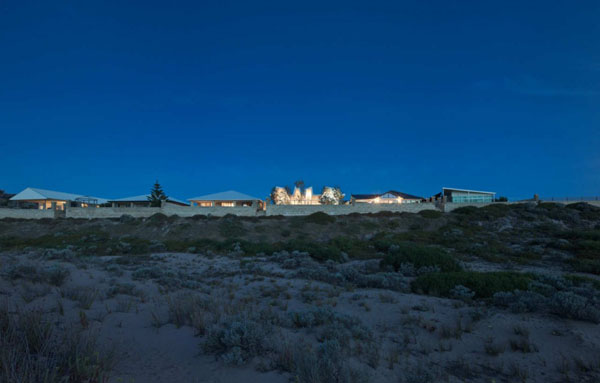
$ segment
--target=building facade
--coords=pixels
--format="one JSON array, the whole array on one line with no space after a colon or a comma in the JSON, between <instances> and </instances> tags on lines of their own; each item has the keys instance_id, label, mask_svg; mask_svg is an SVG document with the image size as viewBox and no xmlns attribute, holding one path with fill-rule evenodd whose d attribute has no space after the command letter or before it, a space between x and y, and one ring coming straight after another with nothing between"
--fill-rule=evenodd
<instances>
[{"instance_id":1,"label":"building facade","mask_svg":"<svg viewBox=\"0 0 600 383\"><path fill-rule=\"evenodd\" d=\"M384 193L374 194L355 194L351 195L351 201L354 203L361 203L384 204L414 203L419 203L425 200L423 197L416 196L392 190Z\"/></svg>"},{"instance_id":2,"label":"building facade","mask_svg":"<svg viewBox=\"0 0 600 383\"><path fill-rule=\"evenodd\" d=\"M225 192L217 193L200 196L188 199L190 202L191 206L208 207L213 207L217 206L224 207L248 207L255 206L258 208L262 208L264 202L258 198L235 191L227 191Z\"/></svg>"},{"instance_id":3,"label":"building facade","mask_svg":"<svg viewBox=\"0 0 600 383\"><path fill-rule=\"evenodd\" d=\"M473 190L452 188L448 188L444 187L441 194L447 202L454 203L489 203L494 202L495 198L495 192L480 191Z\"/></svg>"}]
</instances>

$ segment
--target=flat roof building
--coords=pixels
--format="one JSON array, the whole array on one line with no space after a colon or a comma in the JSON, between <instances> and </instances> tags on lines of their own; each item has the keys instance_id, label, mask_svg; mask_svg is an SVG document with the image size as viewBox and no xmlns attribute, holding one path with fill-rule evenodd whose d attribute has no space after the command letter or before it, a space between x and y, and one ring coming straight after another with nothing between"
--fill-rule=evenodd
<instances>
[{"instance_id":1,"label":"flat roof building","mask_svg":"<svg viewBox=\"0 0 600 383\"><path fill-rule=\"evenodd\" d=\"M496 192L481 191L453 188L449 188L443 187L442 189L441 196L445 197L446 201L453 203L489 203L494 202Z\"/></svg>"},{"instance_id":2,"label":"flat roof building","mask_svg":"<svg viewBox=\"0 0 600 383\"><path fill-rule=\"evenodd\" d=\"M405 193L400 192L391 190L384 193L374 194L351 194L351 201L358 203L390 204L393 203L418 203L423 201L425 199L422 197L416 196Z\"/></svg>"},{"instance_id":3,"label":"flat roof building","mask_svg":"<svg viewBox=\"0 0 600 383\"><path fill-rule=\"evenodd\" d=\"M219 193L209 194L188 199L192 206L209 207L219 206L224 207L249 206L255 205L259 208L263 203L261 199L232 190Z\"/></svg>"},{"instance_id":4,"label":"flat roof building","mask_svg":"<svg viewBox=\"0 0 600 383\"><path fill-rule=\"evenodd\" d=\"M102 198L62 192L48 190L35 188L27 188L22 191L11 198L10 201L15 201L16 203L25 202L37 204L38 209L51 209L64 210L66 206L77 207L97 207L108 202L106 199Z\"/></svg>"},{"instance_id":5,"label":"flat roof building","mask_svg":"<svg viewBox=\"0 0 600 383\"><path fill-rule=\"evenodd\" d=\"M109 200L108 202L112 204L113 207L148 207L151 205L149 200L150 194L128 197L119 199ZM188 203L168 196L166 202L169 203L181 206L189 206Z\"/></svg>"}]
</instances>

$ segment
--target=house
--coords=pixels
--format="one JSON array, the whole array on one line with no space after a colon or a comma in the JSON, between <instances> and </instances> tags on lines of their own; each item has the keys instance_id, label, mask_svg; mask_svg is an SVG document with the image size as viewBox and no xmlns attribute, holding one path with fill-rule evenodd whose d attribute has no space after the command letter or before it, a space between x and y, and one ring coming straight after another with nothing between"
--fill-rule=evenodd
<instances>
[{"instance_id":1,"label":"house","mask_svg":"<svg viewBox=\"0 0 600 383\"><path fill-rule=\"evenodd\" d=\"M150 194L144 194L146 195L141 195L112 200L107 201L112 204L113 207L150 207L150 202L149 200ZM169 203L181 206L189 206L188 203L168 196L166 202Z\"/></svg>"},{"instance_id":2,"label":"house","mask_svg":"<svg viewBox=\"0 0 600 383\"><path fill-rule=\"evenodd\" d=\"M321 194L313 194L313 187L303 188L295 187L292 193L289 192L289 188L286 188L277 186L273 188L272 192L270 197L274 204L279 205L310 205L331 204L340 204L345 196L338 187L324 186Z\"/></svg>"},{"instance_id":3,"label":"house","mask_svg":"<svg viewBox=\"0 0 600 383\"><path fill-rule=\"evenodd\" d=\"M463 189L453 188L449 188L443 187L441 192L436 196L442 196L447 202L456 203L489 203L494 202L496 192L479 191Z\"/></svg>"},{"instance_id":4,"label":"house","mask_svg":"<svg viewBox=\"0 0 600 383\"><path fill-rule=\"evenodd\" d=\"M282 205L320 205L320 194L313 194L313 187L303 188L295 187L293 192L290 195L289 188L286 188L277 186L273 190L271 194L271 198L275 204Z\"/></svg>"},{"instance_id":5,"label":"house","mask_svg":"<svg viewBox=\"0 0 600 383\"><path fill-rule=\"evenodd\" d=\"M102 198L62 192L48 190L35 188L27 188L10 198L10 201L16 202L17 206L22 203L31 203L36 204L38 209L51 209L64 210L66 206L75 207L97 207L108 202L106 199Z\"/></svg>"},{"instance_id":6,"label":"house","mask_svg":"<svg viewBox=\"0 0 600 383\"><path fill-rule=\"evenodd\" d=\"M226 191L223 192L205 195L188 199L192 206L207 207L213 207L217 206L224 207L254 206L262 208L263 202L258 198L235 191Z\"/></svg>"},{"instance_id":7,"label":"house","mask_svg":"<svg viewBox=\"0 0 600 383\"><path fill-rule=\"evenodd\" d=\"M370 203L379 204L402 203L419 203L425 200L423 197L416 196L392 190L383 193L377 194L355 194L351 195L351 200L355 203Z\"/></svg>"}]
</instances>

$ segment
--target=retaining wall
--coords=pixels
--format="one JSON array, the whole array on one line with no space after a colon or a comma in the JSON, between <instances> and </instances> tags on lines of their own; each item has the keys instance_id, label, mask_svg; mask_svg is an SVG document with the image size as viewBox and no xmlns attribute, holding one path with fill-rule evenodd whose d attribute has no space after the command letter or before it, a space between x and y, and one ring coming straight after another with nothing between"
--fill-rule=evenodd
<instances>
[{"instance_id":1,"label":"retaining wall","mask_svg":"<svg viewBox=\"0 0 600 383\"><path fill-rule=\"evenodd\" d=\"M183 217L189 217L199 215L224 216L228 214L232 214L238 216L257 216L257 208L250 206L227 207L215 206L211 207L189 206L182 206L167 204L162 209L161 213L168 215L177 215Z\"/></svg>"},{"instance_id":2,"label":"retaining wall","mask_svg":"<svg viewBox=\"0 0 600 383\"><path fill-rule=\"evenodd\" d=\"M323 212L332 215L345 215L353 213L365 214L368 213L376 213L384 211L395 212L409 212L416 213L423 210L433 210L437 209L434 203L418 203L396 204L379 204L357 203L353 205L268 205L266 211L266 215L271 216L275 215L296 216L309 215L316 212Z\"/></svg>"},{"instance_id":3,"label":"retaining wall","mask_svg":"<svg viewBox=\"0 0 600 383\"><path fill-rule=\"evenodd\" d=\"M84 218L88 219L101 218L118 218L124 215L129 215L136 218L143 217L149 217L160 212L168 216L175 215L183 217L189 217L197 215L202 215L223 216L229 214L240 216L256 216L256 208L252 207L192 207L167 204L162 207L106 207L92 208L70 207L66 208L66 218Z\"/></svg>"},{"instance_id":4,"label":"retaining wall","mask_svg":"<svg viewBox=\"0 0 600 383\"><path fill-rule=\"evenodd\" d=\"M55 218L55 210L27 209L22 209L0 208L0 219L6 218L27 219Z\"/></svg>"},{"instance_id":5,"label":"retaining wall","mask_svg":"<svg viewBox=\"0 0 600 383\"><path fill-rule=\"evenodd\" d=\"M267 215L300 216L309 215L319 211L331 215L344 215L354 213L365 214L385 211L394 212L407 212L416 213L423 210L437 210L441 209L433 203L403 204L391 204L383 205L360 203L352 205L267 205L266 211L257 211L255 207L215 207L183 206L168 204L162 207L153 208L149 207L109 207L93 208L67 207L65 211L29 209L18 209L0 208L0 219L5 218L30 219L55 218L59 217L92 219L97 218L118 218L125 214L135 217L149 217L157 213L161 213L169 216L174 215L185 217L199 215L224 216L228 214L239 216L260 216ZM461 207L468 206L483 207L491 203L447 203L441 208L445 212L450 212ZM600 201L582 201L592 205L600 207ZM568 201L567 203L574 203L578 201Z\"/></svg>"},{"instance_id":6,"label":"retaining wall","mask_svg":"<svg viewBox=\"0 0 600 383\"><path fill-rule=\"evenodd\" d=\"M118 218L124 215L129 215L133 217L149 217L157 213L161 213L162 211L160 207L102 207L96 208L90 207L86 208L80 207L66 207L66 218L83 218L87 219L102 218Z\"/></svg>"}]
</instances>

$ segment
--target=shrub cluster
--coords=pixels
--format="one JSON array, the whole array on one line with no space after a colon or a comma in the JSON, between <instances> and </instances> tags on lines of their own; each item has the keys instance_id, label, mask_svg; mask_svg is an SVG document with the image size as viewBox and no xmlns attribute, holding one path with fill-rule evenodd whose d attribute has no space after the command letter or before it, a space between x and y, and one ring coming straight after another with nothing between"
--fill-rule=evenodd
<instances>
[{"instance_id":1,"label":"shrub cluster","mask_svg":"<svg viewBox=\"0 0 600 383\"><path fill-rule=\"evenodd\" d=\"M304 221L308 223L312 223L322 225L326 225L335 222L335 217L323 212L316 212L304 217Z\"/></svg>"},{"instance_id":2,"label":"shrub cluster","mask_svg":"<svg viewBox=\"0 0 600 383\"><path fill-rule=\"evenodd\" d=\"M407 242L392 245L388 248L389 254L384 257L381 262L381 267L391 266L395 271L399 271L404 264L411 264L417 269L425 267L435 267L444 272L454 272L462 270L459 263L443 249L435 247L424 246Z\"/></svg>"},{"instance_id":3,"label":"shrub cluster","mask_svg":"<svg viewBox=\"0 0 600 383\"><path fill-rule=\"evenodd\" d=\"M574 319L600 323L600 291L592 284L581 278L566 278L537 275L530 283L527 291L519 290L495 293L493 299L495 304L508 308L515 312L549 312L564 318Z\"/></svg>"},{"instance_id":4,"label":"shrub cluster","mask_svg":"<svg viewBox=\"0 0 600 383\"><path fill-rule=\"evenodd\" d=\"M254 357L262 355L267 351L271 349L270 340L271 332L269 326L263 321L254 317L248 313L244 313L226 318L219 323L210 327L203 345L205 351L215 354L228 364L239 365L245 364Z\"/></svg>"},{"instance_id":5,"label":"shrub cluster","mask_svg":"<svg viewBox=\"0 0 600 383\"><path fill-rule=\"evenodd\" d=\"M58 287L62 286L66 279L70 274L69 270L60 266L53 266L45 268L42 268L30 263L19 263L7 267L3 274L7 279L12 280L21 279L36 283L44 282Z\"/></svg>"},{"instance_id":6,"label":"shrub cluster","mask_svg":"<svg viewBox=\"0 0 600 383\"><path fill-rule=\"evenodd\" d=\"M9 382L33 383L42 382L102 382L108 380L114 359L112 353L99 349L96 339L90 333L74 329L61 333L57 332L50 321L46 320L43 313L38 311L19 311L15 314L10 314L5 306L0 311L0 382Z\"/></svg>"},{"instance_id":7,"label":"shrub cluster","mask_svg":"<svg viewBox=\"0 0 600 383\"><path fill-rule=\"evenodd\" d=\"M452 291L456 286L461 285L467 288L474 293L474 299L491 298L496 293L517 290L527 290L532 277L530 274L526 274L511 272L486 272L460 271L458 272L449 272L431 273L418 276L412 283L411 287L414 292L448 297L452 297Z\"/></svg>"}]
</instances>

